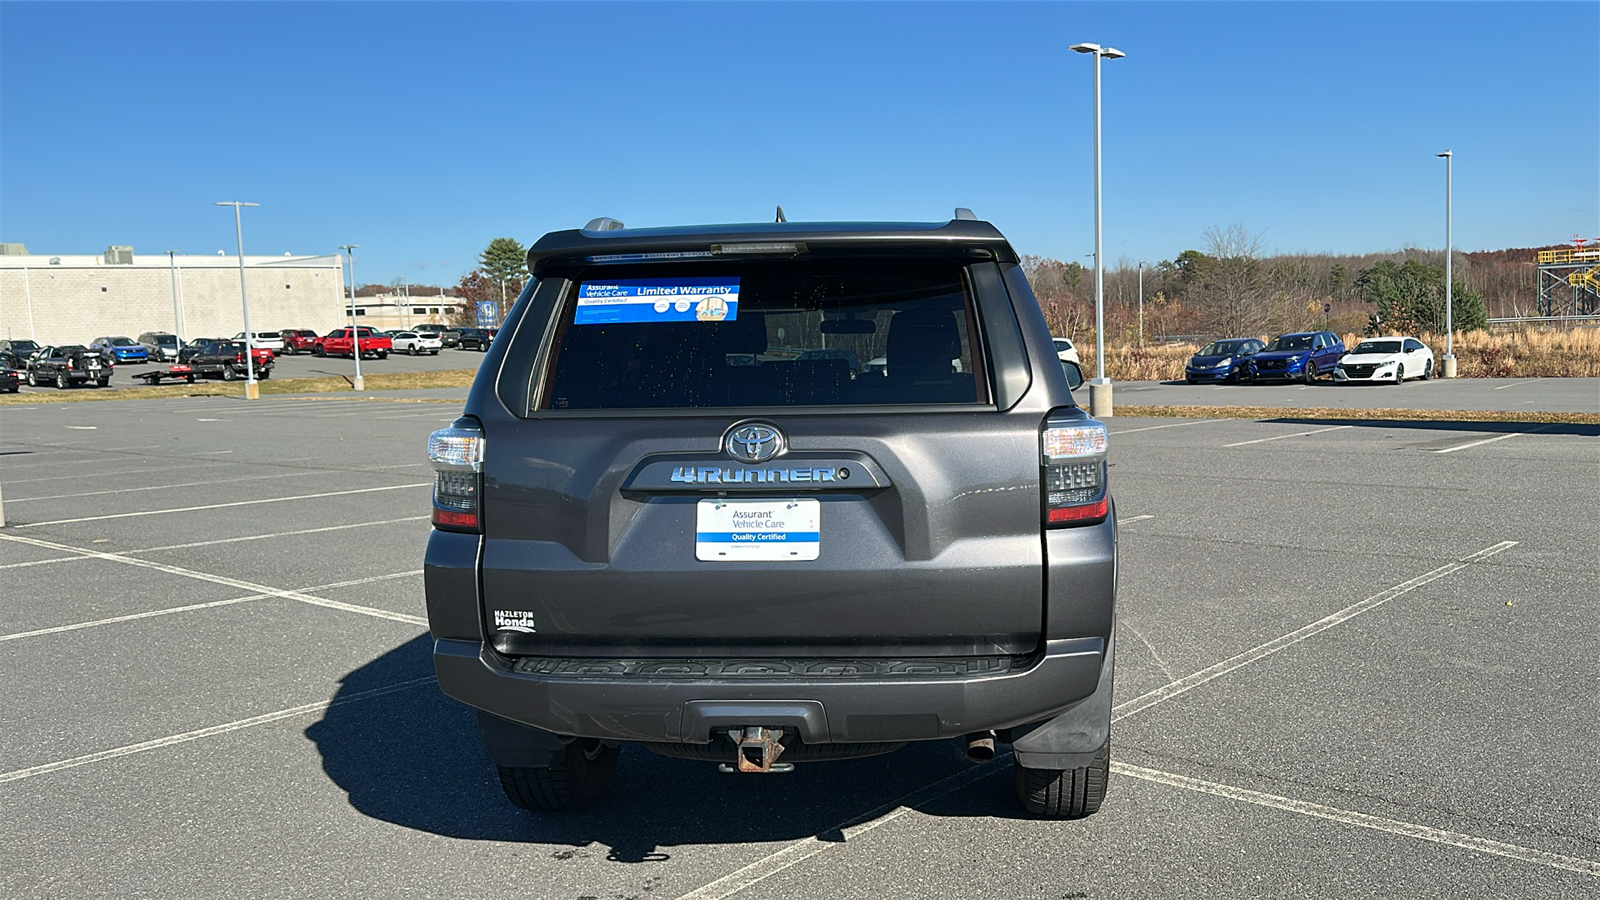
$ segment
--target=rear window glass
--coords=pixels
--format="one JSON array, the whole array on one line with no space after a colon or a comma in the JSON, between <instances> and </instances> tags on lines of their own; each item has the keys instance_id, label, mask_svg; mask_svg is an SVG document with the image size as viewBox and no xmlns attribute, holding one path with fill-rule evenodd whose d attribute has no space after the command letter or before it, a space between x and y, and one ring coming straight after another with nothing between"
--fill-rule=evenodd
<instances>
[{"instance_id":1,"label":"rear window glass","mask_svg":"<svg viewBox=\"0 0 1600 900\"><path fill-rule=\"evenodd\" d=\"M973 305L961 265L948 260L879 260L865 261L812 261L642 268L593 267L577 274L562 304L547 378L537 404L540 409L678 408L976 403L989 399L973 329Z\"/></svg>"}]
</instances>

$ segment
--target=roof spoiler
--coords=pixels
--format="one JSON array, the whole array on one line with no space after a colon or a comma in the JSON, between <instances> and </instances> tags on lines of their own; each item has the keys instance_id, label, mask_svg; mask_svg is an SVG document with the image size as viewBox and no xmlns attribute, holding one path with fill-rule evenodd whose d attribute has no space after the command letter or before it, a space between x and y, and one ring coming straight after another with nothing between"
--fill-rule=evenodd
<instances>
[{"instance_id":1,"label":"roof spoiler","mask_svg":"<svg viewBox=\"0 0 1600 900\"><path fill-rule=\"evenodd\" d=\"M626 229L625 223L610 217L597 217L589 221L581 230L600 232ZM954 219L975 221L979 219L970 208L959 207L954 210ZM776 209L775 223L787 223L788 220L780 204Z\"/></svg>"}]
</instances>

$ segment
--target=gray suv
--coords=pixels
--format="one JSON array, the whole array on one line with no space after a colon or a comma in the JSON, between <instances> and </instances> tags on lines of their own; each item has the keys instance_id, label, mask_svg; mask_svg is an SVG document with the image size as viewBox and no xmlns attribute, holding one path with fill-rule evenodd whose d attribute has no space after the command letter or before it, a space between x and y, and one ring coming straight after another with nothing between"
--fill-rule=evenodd
<instances>
[{"instance_id":1,"label":"gray suv","mask_svg":"<svg viewBox=\"0 0 1600 900\"><path fill-rule=\"evenodd\" d=\"M478 731L513 804L542 811L582 809L604 798L623 743L736 772L785 772L797 764L889 753L912 741L960 739L975 760L1011 745L1018 799L1034 815L1075 818L1098 810L1108 785L1116 582L1116 519L1107 484L1107 430L1073 403L1079 366L1060 362L1013 248L993 226L960 209L948 224L771 224L628 230L609 218L543 237L528 251L529 280L480 370L461 418L428 441L436 479L424 577L440 688L478 711Z\"/></svg>"}]
</instances>

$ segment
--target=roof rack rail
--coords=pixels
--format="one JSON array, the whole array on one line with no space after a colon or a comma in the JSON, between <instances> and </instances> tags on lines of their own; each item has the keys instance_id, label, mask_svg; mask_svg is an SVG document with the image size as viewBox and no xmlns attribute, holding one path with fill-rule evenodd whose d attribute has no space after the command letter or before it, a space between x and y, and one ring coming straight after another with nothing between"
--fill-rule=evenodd
<instances>
[{"instance_id":1,"label":"roof rack rail","mask_svg":"<svg viewBox=\"0 0 1600 900\"><path fill-rule=\"evenodd\" d=\"M624 223L615 219L608 217L599 217L591 220L585 225L583 230L588 231L603 231L620 230L625 228Z\"/></svg>"},{"instance_id":2,"label":"roof rack rail","mask_svg":"<svg viewBox=\"0 0 1600 900\"><path fill-rule=\"evenodd\" d=\"M978 220L978 218L971 209L963 207L959 207L955 209L954 219L959 220Z\"/></svg>"}]
</instances>

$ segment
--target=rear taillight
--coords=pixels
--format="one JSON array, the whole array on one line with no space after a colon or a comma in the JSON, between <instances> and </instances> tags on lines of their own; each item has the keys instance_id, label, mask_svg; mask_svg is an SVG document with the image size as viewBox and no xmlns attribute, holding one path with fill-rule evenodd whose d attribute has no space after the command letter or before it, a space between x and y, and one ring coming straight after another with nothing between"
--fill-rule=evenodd
<instances>
[{"instance_id":1,"label":"rear taillight","mask_svg":"<svg viewBox=\"0 0 1600 900\"><path fill-rule=\"evenodd\" d=\"M482 430L473 419L463 418L453 423L451 427L433 432L428 443L429 461L436 473L432 505L432 524L440 529L477 533L481 532L482 465L485 445Z\"/></svg>"},{"instance_id":2,"label":"rear taillight","mask_svg":"<svg viewBox=\"0 0 1600 900\"><path fill-rule=\"evenodd\" d=\"M1041 455L1044 515L1045 523L1050 526L1068 526L1097 524L1104 521L1108 514L1107 456L1108 438L1104 424L1080 415L1047 418L1041 437Z\"/></svg>"}]
</instances>

